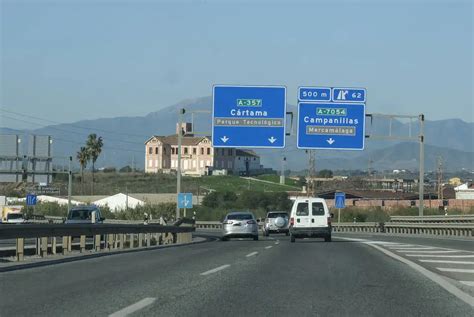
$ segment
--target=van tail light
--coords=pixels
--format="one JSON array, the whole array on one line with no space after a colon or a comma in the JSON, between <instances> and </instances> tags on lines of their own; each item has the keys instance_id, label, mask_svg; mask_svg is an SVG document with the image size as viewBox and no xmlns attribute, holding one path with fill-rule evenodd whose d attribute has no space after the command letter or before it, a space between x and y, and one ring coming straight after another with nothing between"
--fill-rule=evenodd
<instances>
[{"instance_id":1,"label":"van tail light","mask_svg":"<svg viewBox=\"0 0 474 317\"><path fill-rule=\"evenodd\" d=\"M327 225L331 225L331 217L327 217Z\"/></svg>"},{"instance_id":2,"label":"van tail light","mask_svg":"<svg viewBox=\"0 0 474 317\"><path fill-rule=\"evenodd\" d=\"M248 223L246 224L256 224L255 220L250 220L246 222Z\"/></svg>"},{"instance_id":3,"label":"van tail light","mask_svg":"<svg viewBox=\"0 0 474 317\"><path fill-rule=\"evenodd\" d=\"M290 226L293 226L294 224L294 217L291 217L290 220Z\"/></svg>"}]
</instances>

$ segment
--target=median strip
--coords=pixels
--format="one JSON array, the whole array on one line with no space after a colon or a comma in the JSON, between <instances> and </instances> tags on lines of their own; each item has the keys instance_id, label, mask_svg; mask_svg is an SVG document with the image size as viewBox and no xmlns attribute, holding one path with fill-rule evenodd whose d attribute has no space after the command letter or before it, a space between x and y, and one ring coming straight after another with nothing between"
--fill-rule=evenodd
<instances>
[{"instance_id":1,"label":"median strip","mask_svg":"<svg viewBox=\"0 0 474 317\"><path fill-rule=\"evenodd\" d=\"M204 276L218 272L227 268L230 267L230 264L225 264L227 265L223 265L213 269L207 271L202 273L199 274L203 276Z\"/></svg>"},{"instance_id":2,"label":"median strip","mask_svg":"<svg viewBox=\"0 0 474 317\"><path fill-rule=\"evenodd\" d=\"M109 317L120 317L127 316L137 311L142 309L147 306L151 305L156 299L157 298L145 298L135 303L114 313L109 315Z\"/></svg>"}]
</instances>

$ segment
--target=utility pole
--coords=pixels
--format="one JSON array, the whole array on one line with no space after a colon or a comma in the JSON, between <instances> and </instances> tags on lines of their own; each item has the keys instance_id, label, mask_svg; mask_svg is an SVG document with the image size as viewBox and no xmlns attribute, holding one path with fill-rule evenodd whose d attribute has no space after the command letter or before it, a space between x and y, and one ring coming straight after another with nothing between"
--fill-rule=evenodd
<instances>
[{"instance_id":1,"label":"utility pole","mask_svg":"<svg viewBox=\"0 0 474 317\"><path fill-rule=\"evenodd\" d=\"M70 209L71 211L71 204L72 186L72 156L70 156L69 159L69 165L68 182L68 213Z\"/></svg>"},{"instance_id":2,"label":"utility pole","mask_svg":"<svg viewBox=\"0 0 474 317\"><path fill-rule=\"evenodd\" d=\"M420 133L419 137L420 145L420 169L419 174L420 172L419 179L419 216L423 216L424 200L424 114L420 114L419 116L420 128Z\"/></svg>"},{"instance_id":3,"label":"utility pole","mask_svg":"<svg viewBox=\"0 0 474 317\"><path fill-rule=\"evenodd\" d=\"M443 200L443 184L442 186L443 178L443 165L442 158L439 156L438 155L437 162L437 186L438 200L441 200L441 203Z\"/></svg>"},{"instance_id":4,"label":"utility pole","mask_svg":"<svg viewBox=\"0 0 474 317\"><path fill-rule=\"evenodd\" d=\"M307 185L307 194L309 198L310 195L313 196L314 192L314 188L315 168L315 162L316 160L315 155L315 151L313 150L307 150L308 156L308 173L307 180L308 178Z\"/></svg>"},{"instance_id":5,"label":"utility pole","mask_svg":"<svg viewBox=\"0 0 474 317\"><path fill-rule=\"evenodd\" d=\"M178 153L177 180L177 197L179 196L178 195L181 191L181 155L182 133L182 116L185 112L185 108L181 108L178 112L178 143ZM180 216L180 210L178 202L176 201L177 202L176 209L176 220L178 220Z\"/></svg>"},{"instance_id":6,"label":"utility pole","mask_svg":"<svg viewBox=\"0 0 474 317\"><path fill-rule=\"evenodd\" d=\"M285 168L286 158L285 155L282 159L281 168L280 180L280 184L284 185L285 183Z\"/></svg>"}]
</instances>

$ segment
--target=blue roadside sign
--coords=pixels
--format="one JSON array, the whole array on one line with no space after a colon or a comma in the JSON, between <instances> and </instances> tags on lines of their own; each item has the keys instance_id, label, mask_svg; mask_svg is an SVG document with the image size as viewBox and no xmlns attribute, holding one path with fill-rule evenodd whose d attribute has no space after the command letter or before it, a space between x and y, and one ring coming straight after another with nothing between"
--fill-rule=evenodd
<instances>
[{"instance_id":1,"label":"blue roadside sign","mask_svg":"<svg viewBox=\"0 0 474 317\"><path fill-rule=\"evenodd\" d=\"M192 193L180 193L179 192L177 200L178 199L177 204L178 202L178 208L186 208L188 209L193 207L192 198Z\"/></svg>"},{"instance_id":2,"label":"blue roadside sign","mask_svg":"<svg viewBox=\"0 0 474 317\"><path fill-rule=\"evenodd\" d=\"M335 207L338 208L345 208L345 193L343 192L336 192L335 195Z\"/></svg>"},{"instance_id":3,"label":"blue roadside sign","mask_svg":"<svg viewBox=\"0 0 474 317\"><path fill-rule=\"evenodd\" d=\"M286 89L284 86L235 86L215 85L213 89L212 141L214 147L274 148L283 148L285 144Z\"/></svg>"},{"instance_id":4,"label":"blue roadside sign","mask_svg":"<svg viewBox=\"0 0 474 317\"><path fill-rule=\"evenodd\" d=\"M32 206L36 205L37 201L37 196L33 194L27 194L26 199L26 205L28 206Z\"/></svg>"},{"instance_id":5,"label":"blue roadside sign","mask_svg":"<svg viewBox=\"0 0 474 317\"><path fill-rule=\"evenodd\" d=\"M363 150L365 143L365 107L366 93L365 89L353 88L305 87L299 87L299 93L298 110L297 147L300 149L323 149L346 150ZM331 101L324 101L321 96L324 91L324 96L331 95ZM311 98L307 97L312 91ZM314 97L315 94L320 97Z\"/></svg>"},{"instance_id":6,"label":"blue roadside sign","mask_svg":"<svg viewBox=\"0 0 474 317\"><path fill-rule=\"evenodd\" d=\"M365 103L366 101L366 90L363 88L333 88L332 91L332 101L335 102L345 102L352 103L350 102L359 103Z\"/></svg>"}]
</instances>

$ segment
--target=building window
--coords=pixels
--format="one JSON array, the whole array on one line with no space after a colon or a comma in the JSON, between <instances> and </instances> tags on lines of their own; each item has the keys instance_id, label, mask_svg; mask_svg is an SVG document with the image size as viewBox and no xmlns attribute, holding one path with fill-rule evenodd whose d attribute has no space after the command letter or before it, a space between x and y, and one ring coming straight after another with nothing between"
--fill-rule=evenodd
<instances>
[{"instance_id":1,"label":"building window","mask_svg":"<svg viewBox=\"0 0 474 317\"><path fill-rule=\"evenodd\" d=\"M254 156L253 160L255 161L256 159Z\"/></svg>"},{"instance_id":2,"label":"building window","mask_svg":"<svg viewBox=\"0 0 474 317\"><path fill-rule=\"evenodd\" d=\"M188 154L188 147L184 147L184 154Z\"/></svg>"},{"instance_id":3,"label":"building window","mask_svg":"<svg viewBox=\"0 0 474 317\"><path fill-rule=\"evenodd\" d=\"M205 166L211 166L211 162L208 160L206 161L207 165Z\"/></svg>"},{"instance_id":4,"label":"building window","mask_svg":"<svg viewBox=\"0 0 474 317\"><path fill-rule=\"evenodd\" d=\"M148 162L148 167L152 167L152 162L154 161L150 160Z\"/></svg>"},{"instance_id":5,"label":"building window","mask_svg":"<svg viewBox=\"0 0 474 317\"><path fill-rule=\"evenodd\" d=\"M203 168L204 166L204 161L200 161L200 168Z\"/></svg>"},{"instance_id":6,"label":"building window","mask_svg":"<svg viewBox=\"0 0 474 317\"><path fill-rule=\"evenodd\" d=\"M163 149L163 154L167 154L167 151L165 146Z\"/></svg>"},{"instance_id":7,"label":"building window","mask_svg":"<svg viewBox=\"0 0 474 317\"><path fill-rule=\"evenodd\" d=\"M232 156L232 149L228 149L228 155L231 156Z\"/></svg>"},{"instance_id":8,"label":"building window","mask_svg":"<svg viewBox=\"0 0 474 317\"><path fill-rule=\"evenodd\" d=\"M148 153L151 154L153 153L153 148L151 147L149 147L149 149Z\"/></svg>"},{"instance_id":9,"label":"building window","mask_svg":"<svg viewBox=\"0 0 474 317\"><path fill-rule=\"evenodd\" d=\"M196 155L197 154L197 150L194 146L193 148L193 155Z\"/></svg>"},{"instance_id":10,"label":"building window","mask_svg":"<svg viewBox=\"0 0 474 317\"><path fill-rule=\"evenodd\" d=\"M212 149L208 148L207 149L207 155L210 155L210 150Z\"/></svg>"},{"instance_id":11,"label":"building window","mask_svg":"<svg viewBox=\"0 0 474 317\"><path fill-rule=\"evenodd\" d=\"M238 161L239 160L242 158L238 157Z\"/></svg>"},{"instance_id":12,"label":"building window","mask_svg":"<svg viewBox=\"0 0 474 317\"><path fill-rule=\"evenodd\" d=\"M158 167L158 160L155 160L155 167Z\"/></svg>"},{"instance_id":13,"label":"building window","mask_svg":"<svg viewBox=\"0 0 474 317\"><path fill-rule=\"evenodd\" d=\"M201 155L204 155L204 148L201 148Z\"/></svg>"},{"instance_id":14,"label":"building window","mask_svg":"<svg viewBox=\"0 0 474 317\"><path fill-rule=\"evenodd\" d=\"M159 154L159 149L157 146L155 149L155 154Z\"/></svg>"},{"instance_id":15,"label":"building window","mask_svg":"<svg viewBox=\"0 0 474 317\"><path fill-rule=\"evenodd\" d=\"M229 161L228 164L228 168L231 169L232 169L232 164L233 166L232 161Z\"/></svg>"}]
</instances>

